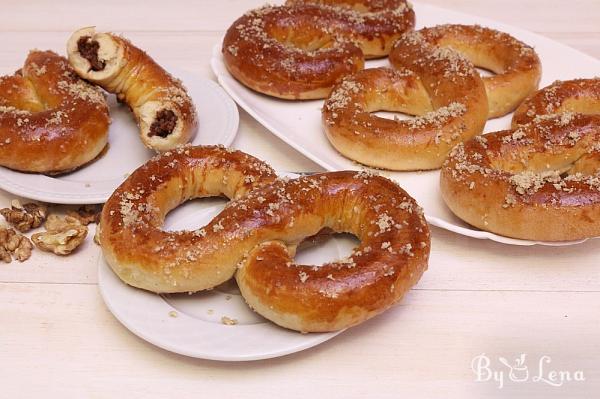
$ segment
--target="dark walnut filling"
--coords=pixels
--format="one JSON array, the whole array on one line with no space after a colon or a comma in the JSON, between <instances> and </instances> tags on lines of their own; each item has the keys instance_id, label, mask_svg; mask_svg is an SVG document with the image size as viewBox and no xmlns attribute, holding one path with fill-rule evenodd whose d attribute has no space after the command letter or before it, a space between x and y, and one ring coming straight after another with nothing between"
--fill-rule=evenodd
<instances>
[{"instance_id":1,"label":"dark walnut filling","mask_svg":"<svg viewBox=\"0 0 600 399\"><path fill-rule=\"evenodd\" d=\"M150 137L154 136L158 136L164 138L171 134L175 128L177 121L177 117L173 111L164 109L157 112L154 122L150 125L149 135Z\"/></svg>"},{"instance_id":2,"label":"dark walnut filling","mask_svg":"<svg viewBox=\"0 0 600 399\"><path fill-rule=\"evenodd\" d=\"M94 40L91 40L91 36L84 36L78 39L77 45L78 49L81 56L87 60L90 64L90 70L97 71L102 71L105 67L105 62L99 59L98 55L98 51L100 46L98 42Z\"/></svg>"}]
</instances>

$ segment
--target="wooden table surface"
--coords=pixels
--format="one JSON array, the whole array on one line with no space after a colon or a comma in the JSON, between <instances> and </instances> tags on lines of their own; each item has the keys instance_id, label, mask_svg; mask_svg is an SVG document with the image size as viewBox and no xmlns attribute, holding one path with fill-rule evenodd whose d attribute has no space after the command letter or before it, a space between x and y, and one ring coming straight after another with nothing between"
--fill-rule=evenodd
<instances>
[{"instance_id":1,"label":"wooden table surface","mask_svg":"<svg viewBox=\"0 0 600 399\"><path fill-rule=\"evenodd\" d=\"M433 248L429 270L400 306L313 349L276 359L246 363L225 363L187 358L156 348L133 335L110 314L100 298L97 283L98 248L89 241L74 255L62 259L36 251L31 261L0 266L0 398L61 397L240 397L263 398L281 394L285 397L439 397L448 398L515 397L598 397L600 393L600 239L569 247L517 247L476 240L433 228ZM19 68L29 48L62 50L71 31L81 26L96 25L101 29L121 32L161 60L212 78L208 62L211 49L235 17L262 1L225 0L214 2L196 0L176 1L51 1L5 1L0 14L0 73L9 73ZM426 0L431 4L494 19L534 31L600 58L600 4L597 0L559 1L534 1ZM268 161L277 169L317 171L321 169L268 132L241 110L241 125L234 146ZM523 353L531 376L527 382L516 382L523 370L514 370L512 377L500 358L512 363ZM540 361L543 367L540 375L548 380L551 370L568 371L572 379L559 387L531 378L540 374ZM504 378L503 388L498 381L477 381L472 365L485 365L484 353L497 379ZM0 205L6 206L12 194L0 191ZM481 379L488 379L483 366ZM586 381L572 380L583 375Z\"/></svg>"}]
</instances>

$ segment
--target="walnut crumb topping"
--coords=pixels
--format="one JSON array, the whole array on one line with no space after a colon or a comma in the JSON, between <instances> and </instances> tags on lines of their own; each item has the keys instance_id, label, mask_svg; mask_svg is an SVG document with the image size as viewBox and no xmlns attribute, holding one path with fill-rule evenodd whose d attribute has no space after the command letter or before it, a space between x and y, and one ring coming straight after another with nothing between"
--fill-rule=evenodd
<instances>
[{"instance_id":1,"label":"walnut crumb topping","mask_svg":"<svg viewBox=\"0 0 600 399\"><path fill-rule=\"evenodd\" d=\"M298 274L301 282L304 283L308 280L309 276L304 271L300 271Z\"/></svg>"},{"instance_id":2,"label":"walnut crumb topping","mask_svg":"<svg viewBox=\"0 0 600 399\"><path fill-rule=\"evenodd\" d=\"M86 226L92 223L99 223L99 221L102 209L102 205L84 205L75 210L71 210L67 212L67 215L72 217L78 219L81 224Z\"/></svg>"},{"instance_id":3,"label":"walnut crumb topping","mask_svg":"<svg viewBox=\"0 0 600 399\"><path fill-rule=\"evenodd\" d=\"M234 325L238 324L238 320L227 316L222 316L221 319L221 323L225 325Z\"/></svg>"}]
</instances>

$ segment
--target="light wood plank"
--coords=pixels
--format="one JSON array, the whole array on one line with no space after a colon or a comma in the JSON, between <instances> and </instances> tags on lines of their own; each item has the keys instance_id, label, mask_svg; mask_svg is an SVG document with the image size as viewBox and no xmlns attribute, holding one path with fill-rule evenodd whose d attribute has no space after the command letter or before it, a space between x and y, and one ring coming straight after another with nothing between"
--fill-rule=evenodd
<instances>
[{"instance_id":1,"label":"light wood plank","mask_svg":"<svg viewBox=\"0 0 600 399\"><path fill-rule=\"evenodd\" d=\"M102 303L96 285L98 250L90 241L79 252L65 259L37 252L30 263L0 264L0 366L1 396L14 398L47 397L191 397L205 396L262 398L282 395L286 397L436 397L453 398L512 397L518 398L595 397L600 390L599 344L600 307L599 240L568 248L514 247L467 238L434 228L430 269L401 305L317 348L283 358L244 364L228 364L185 358L156 348L132 335L113 318ZM228 0L213 2L195 0L128 2L109 0L103 2L58 0L51 2L32 0L3 4L0 20L0 75L17 69L30 48L51 48L62 53L69 32L87 24L122 32L163 62L212 78L208 63L212 47L235 18L248 9L264 3L260 0ZM542 34L600 58L600 3L595 0L558 1L478 0L422 0L427 3L494 19ZM531 368L541 355L550 355L556 369L584 371L587 381L556 388L538 383L510 383L501 390L492 383L475 382L470 367L471 359L484 351L496 362L499 355L511 360L525 352ZM321 170L241 112L240 134L233 145L267 160L277 169ZM0 191L0 207L12 196Z\"/></svg>"},{"instance_id":2,"label":"light wood plank","mask_svg":"<svg viewBox=\"0 0 600 399\"><path fill-rule=\"evenodd\" d=\"M142 6L135 2L124 2L116 0L109 0L101 2L80 2L74 3L68 0L57 0L48 2L38 1L12 1L10 7L4 7L0 19L0 30L11 31L64 31L69 32L83 26L97 25L101 29L113 30L194 31L224 31L238 17L248 10L265 4L264 0L230 0L211 2L191 0L171 1L149 0L144 2ZM593 0L580 0L567 3L561 0L533 1L525 4L520 0L497 0L489 1L467 0L455 0L450 3L444 0L423 0L422 3L435 5L440 7L493 19L538 32L597 32L598 19L596 13L590 12L597 3ZM279 0L272 3L281 4L284 2ZM61 16L55 18L49 16Z\"/></svg>"},{"instance_id":3,"label":"light wood plank","mask_svg":"<svg viewBox=\"0 0 600 399\"><path fill-rule=\"evenodd\" d=\"M523 247L509 246L489 241L482 241L462 236L437 228L433 228L432 252L428 270L416 287L417 290L505 291L600 292L600 273L598 273L598 255L600 251L600 239L592 240L580 245L567 247ZM83 247L70 256L61 257L36 250L30 260L25 263L14 262L8 265L0 264L0 282L11 283L25 282L83 284L97 284L97 267L101 252L98 246L92 243L93 225L90 225L91 232Z\"/></svg>"},{"instance_id":4,"label":"light wood plank","mask_svg":"<svg viewBox=\"0 0 600 399\"><path fill-rule=\"evenodd\" d=\"M518 398L589 397L600 388L600 375L597 365L598 340L596 330L600 320L600 293L448 292L442 291L412 292L400 306L311 350L274 360L234 364L190 359L158 349L133 336L110 315L102 303L95 286L10 284L0 284L2 339L0 343L0 373L5 397L119 397L125 392L130 396L171 397L196 397L207 394L229 397L262 398L283 394L287 397L362 397L395 398L411 395L418 397L513 397ZM470 366L472 358L484 352L493 359L503 356L511 360L521 353L527 353L529 368L543 355L550 355L554 367L567 370L583 370L588 380L556 388L539 383L508 383L500 390L491 382L475 382Z\"/></svg>"}]
</instances>

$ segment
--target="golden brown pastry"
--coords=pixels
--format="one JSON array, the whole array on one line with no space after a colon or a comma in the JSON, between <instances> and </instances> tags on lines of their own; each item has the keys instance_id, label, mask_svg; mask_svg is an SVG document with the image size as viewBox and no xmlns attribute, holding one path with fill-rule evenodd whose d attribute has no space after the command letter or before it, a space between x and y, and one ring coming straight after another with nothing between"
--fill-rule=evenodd
<instances>
[{"instance_id":1,"label":"golden brown pastry","mask_svg":"<svg viewBox=\"0 0 600 399\"><path fill-rule=\"evenodd\" d=\"M475 25L457 25L447 24L422 29L418 31L428 44L452 49L459 52L476 66L494 72L492 76L483 77L489 104L489 118L499 117L514 111L525 98L537 89L541 76L542 69L540 60L534 49L506 33Z\"/></svg>"},{"instance_id":2,"label":"golden brown pastry","mask_svg":"<svg viewBox=\"0 0 600 399\"><path fill-rule=\"evenodd\" d=\"M430 56L419 60L424 65L415 73L407 69L395 69L383 68L367 69L346 77L336 86L322 108L323 129L331 143L342 155L366 165L393 170L414 170L439 168L452 146L481 132L487 116L487 103L481 79L467 63L459 59ZM382 118L372 113L375 111L391 111L402 112L419 116L404 120ZM448 80L449 74L457 77ZM422 52L416 57L426 57Z\"/></svg>"},{"instance_id":3,"label":"golden brown pastry","mask_svg":"<svg viewBox=\"0 0 600 399\"><path fill-rule=\"evenodd\" d=\"M414 28L415 22L415 14L410 3L405 0L287 0L284 5L291 6L316 5L327 11L328 10L336 16L326 21L328 27L336 32L349 38L359 46L365 58L370 59L383 57L388 55L394 42L405 32Z\"/></svg>"},{"instance_id":4,"label":"golden brown pastry","mask_svg":"<svg viewBox=\"0 0 600 399\"><path fill-rule=\"evenodd\" d=\"M81 79L72 69L65 58L50 51L40 51L36 50L29 53L23 67L13 75L0 77L0 165L19 171L52 174L67 172L78 168L95 159L105 147L108 141L108 129L110 121L107 104L100 90Z\"/></svg>"},{"instance_id":5,"label":"golden brown pastry","mask_svg":"<svg viewBox=\"0 0 600 399\"><path fill-rule=\"evenodd\" d=\"M223 224L216 221L197 231L168 232L161 229L165 216L169 211L188 199L223 195L231 199L237 199L256 186L272 182L276 177L274 171L262 161L238 151L230 151L220 147L190 147L186 146L154 158L131 174L106 202L101 215L99 239L106 260L120 278L130 285L159 293L196 291L211 288L231 278L239 261L256 243L247 237L255 227L251 223L244 227L232 224L225 230ZM240 229L238 234L233 232L234 227ZM231 239L238 245L231 246Z\"/></svg>"},{"instance_id":6,"label":"golden brown pastry","mask_svg":"<svg viewBox=\"0 0 600 399\"><path fill-rule=\"evenodd\" d=\"M532 95L516 110L512 121L513 129L485 135L455 148L442 168L441 187L443 197L451 210L460 218L481 229L516 238L551 241L576 240L600 235L600 78L555 82Z\"/></svg>"},{"instance_id":7,"label":"golden brown pastry","mask_svg":"<svg viewBox=\"0 0 600 399\"><path fill-rule=\"evenodd\" d=\"M75 70L81 77L99 85L106 90L117 95L119 99L127 104L133 112L140 128L140 135L143 142L147 147L160 151L169 150L186 143L195 135L198 123L195 107L183 84L167 72L147 54L122 37L109 33L97 33L93 27L79 29L70 37L67 47L69 61Z\"/></svg>"},{"instance_id":8,"label":"golden brown pastry","mask_svg":"<svg viewBox=\"0 0 600 399\"><path fill-rule=\"evenodd\" d=\"M225 64L230 73L243 84L258 92L283 99L315 99L327 96L335 82L341 77L364 68L364 58L380 57L388 54L392 44L401 34L414 27L414 13L404 0L368 1L319 1L288 1L291 6L269 6L250 11L234 22L228 30L224 39L222 49Z\"/></svg>"},{"instance_id":9,"label":"golden brown pastry","mask_svg":"<svg viewBox=\"0 0 600 399\"><path fill-rule=\"evenodd\" d=\"M566 81L557 81L533 94L528 98L518 107L513 116L512 123L513 128L532 122L538 116L569 112L573 112L596 115L600 113L600 78L592 78L590 79L578 79Z\"/></svg>"},{"instance_id":10,"label":"golden brown pastry","mask_svg":"<svg viewBox=\"0 0 600 399\"><path fill-rule=\"evenodd\" d=\"M459 217L475 227L506 236L531 240L558 241L579 239L600 236L600 144L600 116L571 113L537 116L531 123L520 126L516 129L487 134L455 147L443 167L441 175L441 191L446 204Z\"/></svg>"},{"instance_id":11,"label":"golden brown pastry","mask_svg":"<svg viewBox=\"0 0 600 399\"><path fill-rule=\"evenodd\" d=\"M430 248L429 230L421 209L407 193L389 179L364 172L340 171L304 177L287 182L279 180L272 185L259 188L237 203L231 204L234 210L245 206L267 214L265 221L271 220L271 233L263 237L261 244L253 249L242 263L235 277L243 297L250 306L261 315L283 327L306 332L318 332L335 331L353 326L379 314L398 302L411 287L417 283L427 267ZM294 262L295 246L304 238L314 235L324 228L353 234L361 241L349 257L320 266L300 265ZM273 208L274 219L268 216L268 211ZM262 205L257 204L261 197L265 199Z\"/></svg>"},{"instance_id":12,"label":"golden brown pastry","mask_svg":"<svg viewBox=\"0 0 600 399\"><path fill-rule=\"evenodd\" d=\"M105 259L119 277L128 284L159 293L196 291L211 288L231 278L235 273L242 294L251 307L263 316L284 327L301 331L332 331L355 325L383 311L398 301L409 288L416 283L427 267L430 244L429 231L421 210L410 196L390 180L363 172L334 172L288 180L276 178L274 172L265 163L238 151L229 151L219 147L186 147L156 157L134 172L114 193L103 208L99 236ZM347 259L317 267L292 263L297 245L307 237L317 234L324 228L355 234L362 242ZM194 231L165 232L161 227L166 213L188 198L223 195L233 199L220 214L204 227Z\"/></svg>"},{"instance_id":13,"label":"golden brown pastry","mask_svg":"<svg viewBox=\"0 0 600 399\"><path fill-rule=\"evenodd\" d=\"M395 170L422 170L439 168L450 150L454 145L481 133L488 117L488 104L483 82L472 64L457 52L429 44L419 32L408 32L395 43L389 58L396 69L380 68L364 70L344 78L334 89L321 110L325 133L332 144L342 155L366 165ZM418 117L408 120L392 120L373 115L373 111L392 111L409 113Z\"/></svg>"}]
</instances>

